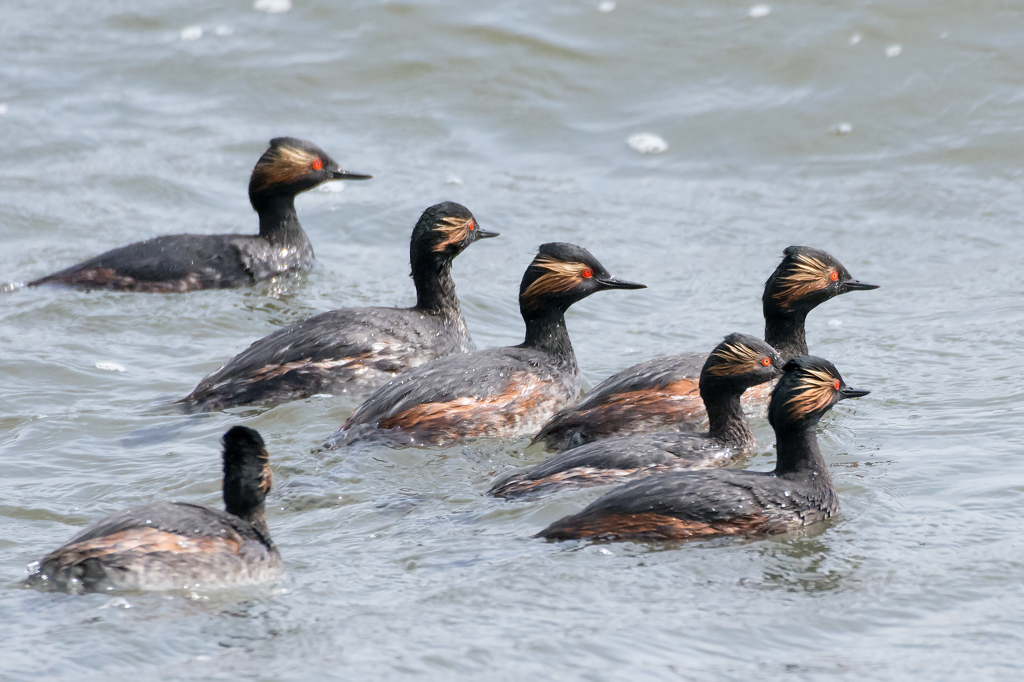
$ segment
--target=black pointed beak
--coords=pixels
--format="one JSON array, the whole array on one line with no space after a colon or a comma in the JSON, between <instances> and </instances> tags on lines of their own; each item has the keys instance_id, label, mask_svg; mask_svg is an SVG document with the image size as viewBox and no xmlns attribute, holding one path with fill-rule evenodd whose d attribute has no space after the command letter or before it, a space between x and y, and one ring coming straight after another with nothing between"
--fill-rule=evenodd
<instances>
[{"instance_id":1,"label":"black pointed beak","mask_svg":"<svg viewBox=\"0 0 1024 682\"><path fill-rule=\"evenodd\" d=\"M609 276L609 277L600 278L595 278L598 283L605 289L640 289L647 288L647 285L628 281Z\"/></svg>"},{"instance_id":2,"label":"black pointed beak","mask_svg":"<svg viewBox=\"0 0 1024 682\"><path fill-rule=\"evenodd\" d=\"M331 180L339 180L343 179L348 180L363 180L370 179L374 176L370 175L357 173L343 170L339 168L331 169Z\"/></svg>"},{"instance_id":3,"label":"black pointed beak","mask_svg":"<svg viewBox=\"0 0 1024 682\"><path fill-rule=\"evenodd\" d=\"M492 238L500 236L500 233L484 230L478 227L475 231L476 237L478 239L485 239Z\"/></svg>"},{"instance_id":4,"label":"black pointed beak","mask_svg":"<svg viewBox=\"0 0 1024 682\"><path fill-rule=\"evenodd\" d=\"M848 387L843 387L840 391L841 398L845 399L862 397L870 394L870 390L859 389Z\"/></svg>"},{"instance_id":5,"label":"black pointed beak","mask_svg":"<svg viewBox=\"0 0 1024 682\"><path fill-rule=\"evenodd\" d=\"M843 286L846 291L865 290L871 290L879 288L881 286L850 279L843 282Z\"/></svg>"}]
</instances>

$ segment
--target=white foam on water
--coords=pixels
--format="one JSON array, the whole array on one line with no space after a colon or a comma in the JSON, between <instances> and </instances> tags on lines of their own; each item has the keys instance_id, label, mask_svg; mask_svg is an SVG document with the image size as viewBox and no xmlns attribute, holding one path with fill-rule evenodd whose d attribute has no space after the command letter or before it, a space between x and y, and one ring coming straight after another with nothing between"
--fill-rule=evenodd
<instances>
[{"instance_id":1,"label":"white foam on water","mask_svg":"<svg viewBox=\"0 0 1024 682\"><path fill-rule=\"evenodd\" d=\"M666 141L658 135L651 133L637 133L627 138L626 143L633 149L638 152L646 154L652 154L661 153L667 150L668 146Z\"/></svg>"},{"instance_id":2,"label":"white foam on water","mask_svg":"<svg viewBox=\"0 0 1024 682\"><path fill-rule=\"evenodd\" d=\"M215 28L215 34L222 37L227 36L233 35L234 31L233 27L226 25L220 25Z\"/></svg>"},{"instance_id":3,"label":"white foam on water","mask_svg":"<svg viewBox=\"0 0 1024 682\"><path fill-rule=\"evenodd\" d=\"M446 184L453 185L462 185L463 181L460 177L453 174L449 174L446 180Z\"/></svg>"},{"instance_id":4,"label":"white foam on water","mask_svg":"<svg viewBox=\"0 0 1024 682\"><path fill-rule=\"evenodd\" d=\"M318 191L326 193L339 193L345 190L345 184L342 182L328 182L330 183L325 183L319 186Z\"/></svg>"},{"instance_id":5,"label":"white foam on water","mask_svg":"<svg viewBox=\"0 0 1024 682\"><path fill-rule=\"evenodd\" d=\"M197 40L203 36L203 28L199 25L191 25L182 29L180 33L180 39L183 41L192 41Z\"/></svg>"},{"instance_id":6,"label":"white foam on water","mask_svg":"<svg viewBox=\"0 0 1024 682\"><path fill-rule=\"evenodd\" d=\"M890 58L895 57L900 55L902 51L902 46L899 44L893 44L886 48L885 55Z\"/></svg>"},{"instance_id":7,"label":"white foam on water","mask_svg":"<svg viewBox=\"0 0 1024 682\"><path fill-rule=\"evenodd\" d=\"M101 370L108 371L125 372L126 368L119 364L113 362L105 361L100 361L95 364L95 367Z\"/></svg>"},{"instance_id":8,"label":"white foam on water","mask_svg":"<svg viewBox=\"0 0 1024 682\"><path fill-rule=\"evenodd\" d=\"M6 103L0 103L0 116L6 115L9 111L9 105Z\"/></svg>"},{"instance_id":9,"label":"white foam on water","mask_svg":"<svg viewBox=\"0 0 1024 682\"><path fill-rule=\"evenodd\" d=\"M598 11L604 13L608 13L612 11L616 8L616 3L610 0L604 0L599 3L597 7Z\"/></svg>"},{"instance_id":10,"label":"white foam on water","mask_svg":"<svg viewBox=\"0 0 1024 682\"><path fill-rule=\"evenodd\" d=\"M852 132L853 127L850 123L844 122L840 122L834 126L831 130L832 133L836 135L846 135Z\"/></svg>"},{"instance_id":11,"label":"white foam on water","mask_svg":"<svg viewBox=\"0 0 1024 682\"><path fill-rule=\"evenodd\" d=\"M862 35L859 33L855 33L850 37L848 42L850 46L854 46L860 43L862 39Z\"/></svg>"},{"instance_id":12,"label":"white foam on water","mask_svg":"<svg viewBox=\"0 0 1024 682\"><path fill-rule=\"evenodd\" d=\"M281 13L289 11L292 7L292 3L291 0L255 0L254 5L254 10L269 13Z\"/></svg>"},{"instance_id":13,"label":"white foam on water","mask_svg":"<svg viewBox=\"0 0 1024 682\"><path fill-rule=\"evenodd\" d=\"M751 7L748 12L748 16L752 18L761 18L767 16L771 13L771 7L766 4L759 4Z\"/></svg>"}]
</instances>

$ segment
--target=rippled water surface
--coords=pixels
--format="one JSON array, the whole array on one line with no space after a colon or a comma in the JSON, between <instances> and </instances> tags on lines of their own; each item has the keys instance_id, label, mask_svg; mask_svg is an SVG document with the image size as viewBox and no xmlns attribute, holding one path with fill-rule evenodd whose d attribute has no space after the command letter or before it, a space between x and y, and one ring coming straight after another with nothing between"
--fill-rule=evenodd
<instances>
[{"instance_id":1,"label":"rippled water surface","mask_svg":"<svg viewBox=\"0 0 1024 682\"><path fill-rule=\"evenodd\" d=\"M784 2L752 10L750 2L410 2L294 0L288 12L257 11L250 1L3 1L0 13L0 257L0 296L0 548L0 677L13 680L300 679L876 680L1014 679L1024 663L1024 458L1022 454L1022 160L1024 156L1024 5L1008 2ZM832 251L855 276L883 287L830 301L809 317L808 344L871 396L842 404L820 424L820 439L843 502L840 517L813 532L771 540L677 544L547 544L529 536L601 494L596 488L514 505L483 496L494 476L542 457L519 440L422 451L365 447L319 455L310 452L355 406L343 396L187 419L166 406L255 339L310 314L345 305L411 305L407 238L421 209L447 198L463 203L502 238L472 246L454 269L472 332L479 347L519 343L523 330L515 299L519 277L539 243L555 240L584 244L617 276L647 282L648 291L601 293L572 308L567 323L588 383L655 354L709 349L729 331L760 333L760 289L789 243ZM219 436L235 422L261 430L271 451L276 481L268 519L288 570L283 583L259 591L69 596L23 589L24 567L106 513L159 498L219 505ZM242 290L164 296L21 289L19 284L115 246L168 232L255 232L245 190L249 172L270 137L310 138L347 167L376 179L309 192L296 202L320 263L306 278ZM754 416L761 452L748 466L771 469L774 437L762 415ZM640 154L626 140L643 132L662 138L664 152Z\"/></svg>"}]
</instances>

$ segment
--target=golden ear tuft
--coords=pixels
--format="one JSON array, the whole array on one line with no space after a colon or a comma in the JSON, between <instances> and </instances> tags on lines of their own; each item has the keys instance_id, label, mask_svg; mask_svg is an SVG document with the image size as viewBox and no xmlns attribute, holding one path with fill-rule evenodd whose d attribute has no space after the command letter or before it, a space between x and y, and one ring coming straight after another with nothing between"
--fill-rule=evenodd
<instances>
[{"instance_id":1,"label":"golden ear tuft","mask_svg":"<svg viewBox=\"0 0 1024 682\"><path fill-rule=\"evenodd\" d=\"M785 307L789 307L799 299L812 292L825 288L829 285L831 273L835 272L834 268L820 259L802 254L798 254L789 273L779 278L779 289L774 293L773 298Z\"/></svg>"},{"instance_id":2,"label":"golden ear tuft","mask_svg":"<svg viewBox=\"0 0 1024 682\"><path fill-rule=\"evenodd\" d=\"M435 225L434 229L444 235L444 239L433 246L431 250L435 252L439 252L444 251L450 245L459 243L468 237L474 225L474 220L472 217L464 218L453 216L449 216L442 219Z\"/></svg>"},{"instance_id":3,"label":"golden ear tuft","mask_svg":"<svg viewBox=\"0 0 1024 682\"><path fill-rule=\"evenodd\" d=\"M272 471L268 460L265 459L261 474L261 481L259 487L260 491L265 494L269 493L272 487L273 479Z\"/></svg>"},{"instance_id":4,"label":"golden ear tuft","mask_svg":"<svg viewBox=\"0 0 1024 682\"><path fill-rule=\"evenodd\" d=\"M569 292L587 278L584 273L590 270L590 277L594 276L592 270L587 264L576 262L565 262L544 255L536 257L532 265L546 271L531 283L523 293L524 298L532 299L545 294Z\"/></svg>"},{"instance_id":5,"label":"golden ear tuft","mask_svg":"<svg viewBox=\"0 0 1024 682\"><path fill-rule=\"evenodd\" d=\"M312 153L285 145L270 148L258 162L253 172L254 189L258 191L275 185L292 183L297 181L307 174L315 161L319 160L318 156Z\"/></svg>"},{"instance_id":6,"label":"golden ear tuft","mask_svg":"<svg viewBox=\"0 0 1024 682\"><path fill-rule=\"evenodd\" d=\"M760 351L743 344L727 344L715 350L712 355L721 361L707 368L708 373L715 376L727 376L755 372L762 368L761 360L764 356Z\"/></svg>"},{"instance_id":7,"label":"golden ear tuft","mask_svg":"<svg viewBox=\"0 0 1024 682\"><path fill-rule=\"evenodd\" d=\"M826 408L831 402L838 389L836 385L841 385L841 381L828 371L820 369L805 369L797 386L797 391L787 402L790 417L794 419L811 414Z\"/></svg>"}]
</instances>

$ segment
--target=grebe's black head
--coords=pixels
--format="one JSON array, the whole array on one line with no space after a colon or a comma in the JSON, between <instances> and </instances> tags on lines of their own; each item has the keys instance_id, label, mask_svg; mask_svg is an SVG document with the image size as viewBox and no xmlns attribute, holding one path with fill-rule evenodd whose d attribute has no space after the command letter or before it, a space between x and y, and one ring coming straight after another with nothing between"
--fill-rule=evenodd
<instances>
[{"instance_id":1,"label":"grebe's black head","mask_svg":"<svg viewBox=\"0 0 1024 682\"><path fill-rule=\"evenodd\" d=\"M428 208L423 212L412 233L410 248L411 261L414 265L421 256L431 254L439 257L444 260L451 260L478 239L484 239L499 236L499 233L482 230L473 215L466 207L454 202L443 202Z\"/></svg>"},{"instance_id":2,"label":"grebe's black head","mask_svg":"<svg viewBox=\"0 0 1024 682\"><path fill-rule=\"evenodd\" d=\"M711 387L726 386L742 390L772 380L781 375L784 363L775 349L761 339L745 334L733 333L728 336L712 351L704 365L700 377L700 385L702 392Z\"/></svg>"},{"instance_id":3,"label":"grebe's black head","mask_svg":"<svg viewBox=\"0 0 1024 682\"><path fill-rule=\"evenodd\" d=\"M789 361L784 368L784 374L773 392L768 412L769 422L776 429L812 426L840 400L868 395L869 391L849 387L831 362L818 357L805 355Z\"/></svg>"},{"instance_id":4,"label":"grebe's black head","mask_svg":"<svg viewBox=\"0 0 1024 682\"><path fill-rule=\"evenodd\" d=\"M250 179L249 190L250 202L256 210L270 196L292 196L315 187L327 181L342 179L368 179L373 176L344 171L322 149L309 142L289 137L273 138L269 146L255 166Z\"/></svg>"},{"instance_id":5,"label":"grebe's black head","mask_svg":"<svg viewBox=\"0 0 1024 682\"><path fill-rule=\"evenodd\" d=\"M785 248L783 260L766 282L763 297L764 316L768 318L793 314L804 314L831 298L849 291L877 289L878 285L868 284L854 279L843 265L826 251L798 245Z\"/></svg>"},{"instance_id":6,"label":"grebe's black head","mask_svg":"<svg viewBox=\"0 0 1024 682\"><path fill-rule=\"evenodd\" d=\"M584 248L568 243L548 243L542 245L523 277L519 297L521 311L524 318L535 317L538 312L555 309L563 312L574 303L598 291L609 289L643 289L647 285L616 279Z\"/></svg>"},{"instance_id":7,"label":"grebe's black head","mask_svg":"<svg viewBox=\"0 0 1024 682\"><path fill-rule=\"evenodd\" d=\"M257 431L243 426L235 426L223 435L223 466L224 470L223 493L226 511L243 519L250 520L253 512L262 512L264 501L272 486L272 474L269 463L269 456L261 436Z\"/></svg>"}]
</instances>

